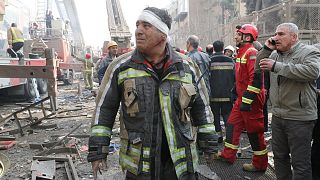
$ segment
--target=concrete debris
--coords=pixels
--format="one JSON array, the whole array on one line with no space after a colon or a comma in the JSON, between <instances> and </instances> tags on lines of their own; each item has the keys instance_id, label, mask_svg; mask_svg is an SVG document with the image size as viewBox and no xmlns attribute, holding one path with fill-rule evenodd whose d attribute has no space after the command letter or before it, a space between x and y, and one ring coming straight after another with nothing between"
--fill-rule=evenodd
<instances>
[{"instance_id":1,"label":"concrete debris","mask_svg":"<svg viewBox=\"0 0 320 180\"><path fill-rule=\"evenodd\" d=\"M42 178L43 179L54 179L55 175L55 171L56 169L55 164L55 160L41 161L35 160L32 162L31 169L32 175L32 179Z\"/></svg>"},{"instance_id":2,"label":"concrete debris","mask_svg":"<svg viewBox=\"0 0 320 180\"><path fill-rule=\"evenodd\" d=\"M198 166L198 170L197 172L203 176L211 180L221 180L221 178L206 165L200 165Z\"/></svg>"}]
</instances>

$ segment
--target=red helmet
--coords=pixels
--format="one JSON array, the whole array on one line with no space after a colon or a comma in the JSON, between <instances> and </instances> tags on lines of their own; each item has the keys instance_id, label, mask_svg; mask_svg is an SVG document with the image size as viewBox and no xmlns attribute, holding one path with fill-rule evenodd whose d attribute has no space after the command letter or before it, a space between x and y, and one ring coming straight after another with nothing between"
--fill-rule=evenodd
<instances>
[{"instance_id":1,"label":"red helmet","mask_svg":"<svg viewBox=\"0 0 320 180\"><path fill-rule=\"evenodd\" d=\"M246 24L242 25L240 29L236 31L243 33L244 34L251 34L255 42L257 40L258 36L258 32L257 28L253 25L249 24Z\"/></svg>"},{"instance_id":2,"label":"red helmet","mask_svg":"<svg viewBox=\"0 0 320 180\"><path fill-rule=\"evenodd\" d=\"M91 57L91 56L88 52L85 56L86 59L90 59Z\"/></svg>"}]
</instances>

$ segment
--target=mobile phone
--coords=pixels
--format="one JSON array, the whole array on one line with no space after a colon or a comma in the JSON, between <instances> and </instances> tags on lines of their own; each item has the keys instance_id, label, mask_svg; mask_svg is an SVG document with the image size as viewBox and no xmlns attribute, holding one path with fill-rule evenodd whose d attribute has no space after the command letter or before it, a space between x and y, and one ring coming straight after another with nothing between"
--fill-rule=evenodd
<instances>
[{"instance_id":1,"label":"mobile phone","mask_svg":"<svg viewBox=\"0 0 320 180\"><path fill-rule=\"evenodd\" d=\"M272 45L276 45L276 41L273 39L271 39L271 43Z\"/></svg>"}]
</instances>

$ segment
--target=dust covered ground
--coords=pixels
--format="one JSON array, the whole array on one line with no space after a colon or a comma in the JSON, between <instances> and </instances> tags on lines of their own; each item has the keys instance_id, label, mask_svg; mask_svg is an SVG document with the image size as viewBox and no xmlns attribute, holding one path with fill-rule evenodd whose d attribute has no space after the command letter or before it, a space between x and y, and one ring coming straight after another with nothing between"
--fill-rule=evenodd
<instances>
[{"instance_id":1,"label":"dust covered ground","mask_svg":"<svg viewBox=\"0 0 320 180\"><path fill-rule=\"evenodd\" d=\"M82 123L82 125L71 134L79 136L67 138L61 144L52 149L62 149L62 152L55 152L42 156L63 157L70 156L73 160L79 179L93 179L91 168L91 164L86 161L87 153L88 136L90 131L91 118L95 107L95 98L90 90L85 90L82 81L80 92L77 84L66 86L58 85L58 110L56 114L42 121L39 125L39 127L23 128L24 136L19 134L14 134L16 143L14 146L6 150L1 150L0 152L6 155L10 160L11 164L8 171L2 179L8 180L21 179L31 179L31 165L34 156L49 148L39 149L34 149L33 145L55 143ZM103 172L104 179L123 179L122 172L118 162L118 151L116 151L108 156L108 170ZM0 104L0 111L1 119L16 111L30 104L28 102L10 98L11 99L1 99ZM55 179L60 180L68 179L64 164L56 162L56 168ZM1 130L6 130L11 128L16 129L17 127L13 117L0 124ZM24 111L18 114L22 126L31 122L28 118L28 111ZM34 120L40 119L43 115L41 108L31 108L30 110ZM118 125L116 122L115 127L113 142L118 144ZM44 106L49 108L45 112L50 115L49 106L49 101L46 101ZM9 135L9 133L3 133L0 135ZM64 147L69 147L69 151Z\"/></svg>"},{"instance_id":2,"label":"dust covered ground","mask_svg":"<svg viewBox=\"0 0 320 180\"><path fill-rule=\"evenodd\" d=\"M69 137L63 140L61 144L54 147L54 151L42 156L59 157L71 157L79 178L83 180L89 179L93 179L91 168L91 164L86 161L88 145L88 139L92 115L95 107L95 98L91 91L85 90L82 81L80 81L81 91L77 83L67 86L58 85L58 110L56 114L44 120L38 126L23 128L24 136L19 134L14 134L16 143L14 146L6 150L1 150L0 152L4 154L10 159L11 165L8 171L2 179L9 180L22 179L24 180L31 179L31 168L33 157L40 153L49 149L45 147L42 149L35 149L34 144L39 145L46 146L46 144L54 144L79 125L83 124L71 134L78 136L76 137ZM124 175L118 163L118 151L117 148L108 156L107 164L109 168L105 171L101 171L101 176L99 173L99 179L104 179L113 180L124 179ZM0 101L0 113L2 119L12 113L30 104L25 102L21 103L14 99ZM244 132L241 138L241 157L250 157L252 153L247 137ZM55 162L56 169L55 176L55 180L66 180L68 179L64 163ZM0 124L1 130L6 130L12 128L18 128L13 117ZM113 130L112 144L119 145L119 124L117 120ZM18 114L22 126L31 122L28 118L28 110ZM30 110L34 120L40 119L43 115L40 108L32 108ZM268 141L268 150L271 151L270 142L271 136L269 132L266 132L266 137ZM45 101L45 107L49 107L49 101ZM270 161L272 165L272 153L270 153ZM3 133L0 135L8 135L8 133ZM47 113L51 113L48 108ZM61 152L57 152L60 148ZM239 179L244 179L240 177Z\"/></svg>"}]
</instances>

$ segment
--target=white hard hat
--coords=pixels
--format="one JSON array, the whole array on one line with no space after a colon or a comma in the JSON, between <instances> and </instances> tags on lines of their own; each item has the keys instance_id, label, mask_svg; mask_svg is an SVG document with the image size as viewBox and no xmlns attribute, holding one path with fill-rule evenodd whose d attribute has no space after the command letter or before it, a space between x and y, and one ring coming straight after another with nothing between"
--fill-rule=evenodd
<instances>
[{"instance_id":1,"label":"white hard hat","mask_svg":"<svg viewBox=\"0 0 320 180\"><path fill-rule=\"evenodd\" d=\"M235 48L233 46L229 45L225 47L224 50L232 50L230 51L235 52Z\"/></svg>"}]
</instances>

